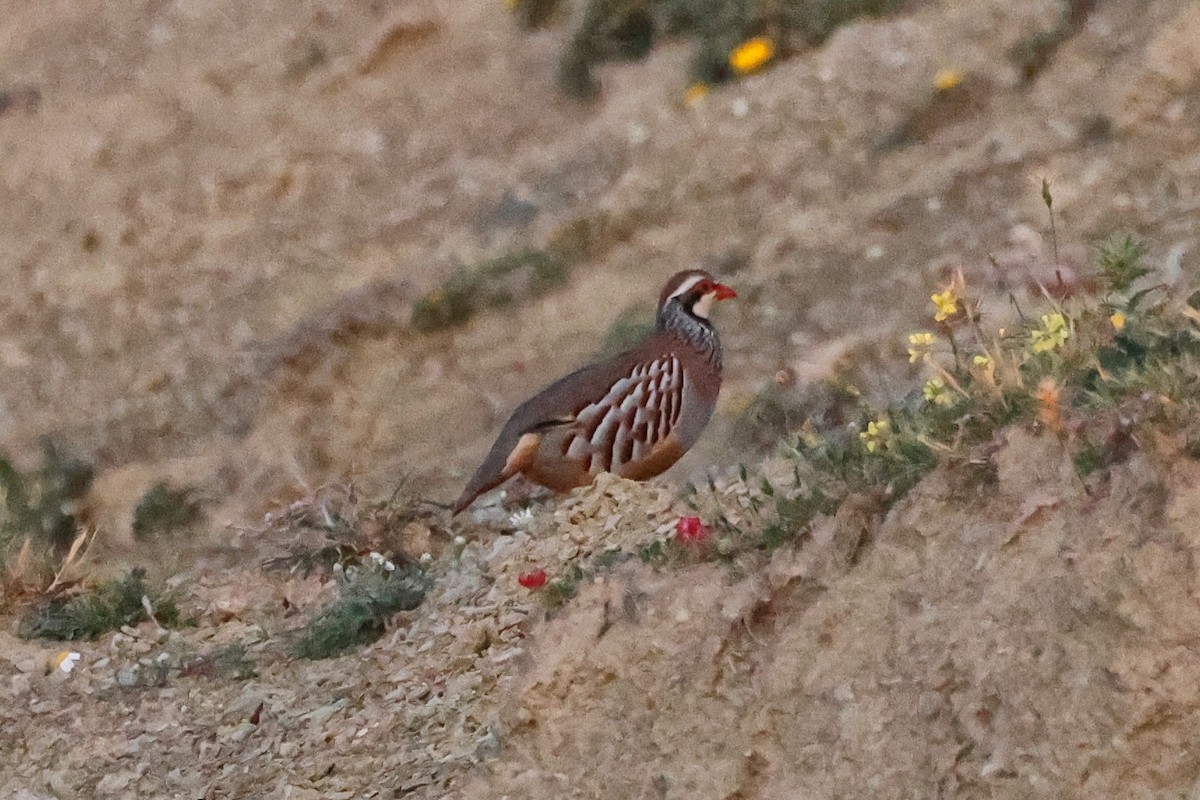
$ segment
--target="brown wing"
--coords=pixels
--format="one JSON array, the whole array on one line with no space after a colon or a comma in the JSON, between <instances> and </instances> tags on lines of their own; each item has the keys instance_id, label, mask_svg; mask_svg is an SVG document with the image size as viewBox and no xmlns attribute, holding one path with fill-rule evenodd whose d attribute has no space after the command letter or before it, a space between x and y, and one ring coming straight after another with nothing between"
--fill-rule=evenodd
<instances>
[{"instance_id":1,"label":"brown wing","mask_svg":"<svg viewBox=\"0 0 1200 800\"><path fill-rule=\"evenodd\" d=\"M682 407L683 385L682 365L677 357L668 352L651 360L633 364L627 374L615 381L604 396L579 411L571 428L575 435L565 438L563 448L565 457L579 461L586 470L594 474L604 471L619 472L622 466L639 461L647 456L655 445L665 440L678 422Z\"/></svg>"}]
</instances>

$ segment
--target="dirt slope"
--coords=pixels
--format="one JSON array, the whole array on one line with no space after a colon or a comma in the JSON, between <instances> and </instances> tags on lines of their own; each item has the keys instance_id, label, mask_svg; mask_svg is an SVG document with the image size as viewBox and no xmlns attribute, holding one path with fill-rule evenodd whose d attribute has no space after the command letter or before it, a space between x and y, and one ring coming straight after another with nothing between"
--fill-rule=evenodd
<instances>
[{"instance_id":1,"label":"dirt slope","mask_svg":"<svg viewBox=\"0 0 1200 800\"><path fill-rule=\"evenodd\" d=\"M962 476L942 470L927 478L878 525L849 506L794 546L730 565L682 562L654 570L634 558L607 571L555 613L515 579L522 570L545 564L557 578L611 548L633 554L672 527L679 508L668 490L609 480L530 520L514 535L480 538L433 561L434 590L425 604L394 619L392 632L360 652L323 662L298 661L288 650L292 629L332 593L332 585L250 568L202 575L186 583L186 608L198 624L167 634L149 624L76 647L83 657L69 676L42 666L60 648L0 634L0 718L12 745L0 754L0 789L17 797L565 797L569 798L1012 797L1188 797L1200 766L1193 748L1198 718L1195 567L1198 466L1163 443L1153 461L1139 455L1085 492L1058 440L1012 431L996 456L997 481L965 491ZM746 489L735 480L720 485L733 504Z\"/></svg>"},{"instance_id":2,"label":"dirt slope","mask_svg":"<svg viewBox=\"0 0 1200 800\"><path fill-rule=\"evenodd\" d=\"M1066 257L1083 262L1086 237L1120 226L1151 234L1159 260L1192 253L1197 189L1194 12L1187 3L1102 3L1034 84L1024 85L1006 53L1016 42L1057 23L1058 5L1048 2L919 4L910 14L844 28L823 48L714 94L694 110L681 105L686 45L660 46L647 62L604 69L604 98L588 108L567 103L550 84L562 32L522 36L491 3L409 3L351 9L263 4L233 12L218 3L180 9L151 3L96 14L70 3L4 14L3 80L39 92L40 104L11 107L0 120L9 223L0 237L13 280L3 299L5 413L0 444L27 458L39 436L51 434L110 475L99 494L115 530L151 473L177 474L206 487L234 520L277 496L347 474L387 487L398 473L414 473L429 491L450 495L504 413L530 389L593 353L617 309L649 305L663 274L735 252L748 261L737 281L749 301L723 315L732 373L724 410L736 410L783 366L817 378L847 341L883 341L920 320L930 285L960 262L979 283L995 280L987 252L1018 273L1044 268L1036 182L1053 177ZM450 334L414 338L403 331L409 303L460 263L549 240L584 222L605 230L567 289ZM949 67L971 76L967 114L930 106L934 73ZM917 120L911 147L880 150L890 132ZM718 437L693 465L734 460Z\"/></svg>"},{"instance_id":3,"label":"dirt slope","mask_svg":"<svg viewBox=\"0 0 1200 800\"><path fill-rule=\"evenodd\" d=\"M1170 479L1143 461L1118 470L1104 499L1087 497L1057 442L1016 435L998 457L999 481L967 502L946 474L934 475L892 512L866 555L855 564L851 556L861 531L852 514L828 521L802 549L779 552L762 574L740 581L709 565L666 576L638 567L590 590L541 631L533 647L537 657L513 703L516 724L499 757L461 796L740 798L851 797L1071 798L1191 796L1200 762L1188 744L1197 734L1195 552L1192 513L1195 465L1188 462Z\"/></svg>"}]
</instances>

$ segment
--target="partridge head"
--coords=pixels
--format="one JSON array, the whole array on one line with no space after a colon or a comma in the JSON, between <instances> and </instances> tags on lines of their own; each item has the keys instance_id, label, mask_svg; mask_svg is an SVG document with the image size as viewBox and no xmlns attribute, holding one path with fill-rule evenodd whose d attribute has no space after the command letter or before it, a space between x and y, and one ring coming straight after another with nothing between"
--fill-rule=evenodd
<instances>
[{"instance_id":1,"label":"partridge head","mask_svg":"<svg viewBox=\"0 0 1200 800\"><path fill-rule=\"evenodd\" d=\"M519 406L508 420L488 454L452 508L455 515L469 506L478 496L517 474L560 492L591 483L600 472L608 471L637 481L652 478L669 468L696 442L714 410L722 379L722 354L720 340L708 317L715 301L736 297L736 293L703 270L688 270L672 275L661 292L656 317L656 330L639 345L608 360L583 367L553 383Z\"/></svg>"}]
</instances>

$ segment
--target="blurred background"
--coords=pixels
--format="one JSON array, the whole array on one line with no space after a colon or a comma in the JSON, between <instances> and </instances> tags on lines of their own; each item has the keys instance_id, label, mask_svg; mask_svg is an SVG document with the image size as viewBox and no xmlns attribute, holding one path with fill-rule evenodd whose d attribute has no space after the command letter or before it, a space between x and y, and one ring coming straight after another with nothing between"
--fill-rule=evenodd
<instances>
[{"instance_id":1,"label":"blurred background","mask_svg":"<svg viewBox=\"0 0 1200 800\"><path fill-rule=\"evenodd\" d=\"M1200 2L1183 0L0 0L0 757L0 796L251 798L987 798L1200 797L1200 648L1200 489L1200 256ZM665 277L701 265L739 292L713 315L725 345L726 383L712 424L687 458L648 484L609 480L534 510L488 509L454 519L427 502L452 500L512 409L549 380L644 336Z\"/></svg>"},{"instance_id":2,"label":"blurred background","mask_svg":"<svg viewBox=\"0 0 1200 800\"><path fill-rule=\"evenodd\" d=\"M664 277L681 268L707 265L741 294L718 314L729 374L716 419L700 446L665 479L680 482L718 466L753 460L801 422L815 390L842 384L887 397L914 385L903 358L905 332L927 323L930 296L958 266L1002 320L1009 288L1020 297L1053 274L1041 180L1052 185L1062 271L1088 264L1092 240L1118 229L1145 237L1151 261L1169 276L1195 272L1200 182L1200 8L1190 0L508 0L234 3L223 1L97 3L0 1L0 248L0 449L17 472L45 471L113 549L131 542L135 511L153 489L185 495L209 545L223 545L227 530L331 482L352 481L369 495L403 482L428 498L451 500L513 406L551 378L641 335Z\"/></svg>"}]
</instances>

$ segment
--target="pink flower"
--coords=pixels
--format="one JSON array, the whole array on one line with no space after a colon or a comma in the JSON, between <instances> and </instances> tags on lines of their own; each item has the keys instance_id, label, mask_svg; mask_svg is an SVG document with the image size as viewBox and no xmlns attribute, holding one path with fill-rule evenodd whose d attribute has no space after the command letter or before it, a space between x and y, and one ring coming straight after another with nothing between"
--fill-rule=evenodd
<instances>
[{"instance_id":1,"label":"pink flower","mask_svg":"<svg viewBox=\"0 0 1200 800\"><path fill-rule=\"evenodd\" d=\"M676 539L682 542L701 542L709 538L710 532L706 525L696 516L685 516L678 519L676 525Z\"/></svg>"},{"instance_id":2,"label":"pink flower","mask_svg":"<svg viewBox=\"0 0 1200 800\"><path fill-rule=\"evenodd\" d=\"M540 568L523 573L518 576L518 582L520 586L532 590L540 588L546 584L548 578L546 570Z\"/></svg>"}]
</instances>

